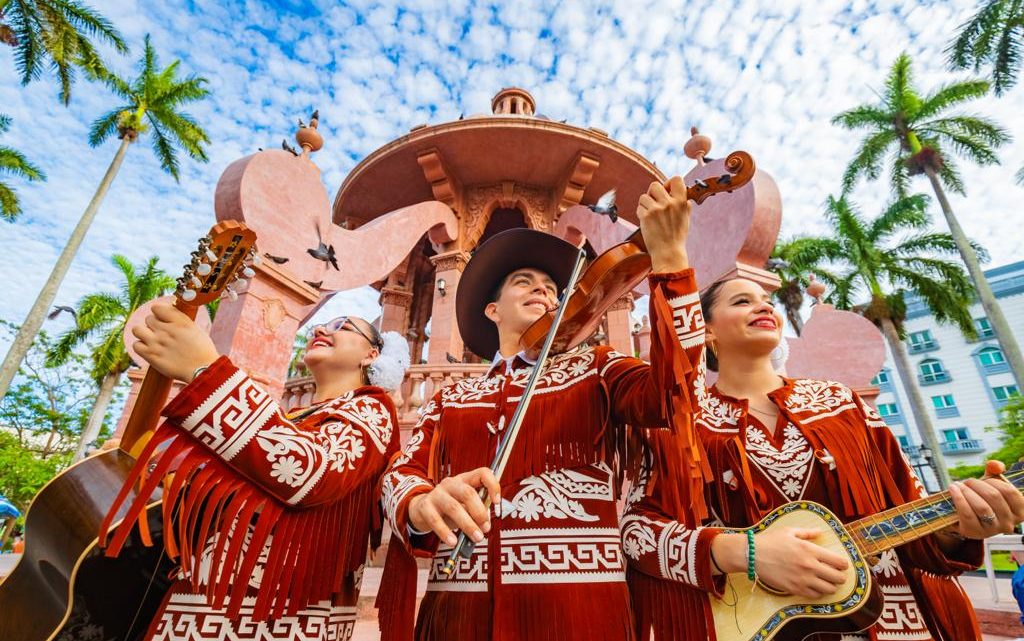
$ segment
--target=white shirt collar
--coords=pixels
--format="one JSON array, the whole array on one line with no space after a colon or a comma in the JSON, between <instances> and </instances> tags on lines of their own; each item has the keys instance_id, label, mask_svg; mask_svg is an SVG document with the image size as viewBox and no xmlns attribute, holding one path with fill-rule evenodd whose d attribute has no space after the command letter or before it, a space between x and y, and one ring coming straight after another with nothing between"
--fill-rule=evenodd
<instances>
[{"instance_id":1,"label":"white shirt collar","mask_svg":"<svg viewBox=\"0 0 1024 641\"><path fill-rule=\"evenodd\" d=\"M508 373L511 369L514 362L517 357L529 365L536 365L536 360L529 357L524 350L514 355L506 358L502 356L499 349L495 354L488 372L488 376L493 374L498 366L503 364L503 373Z\"/></svg>"}]
</instances>

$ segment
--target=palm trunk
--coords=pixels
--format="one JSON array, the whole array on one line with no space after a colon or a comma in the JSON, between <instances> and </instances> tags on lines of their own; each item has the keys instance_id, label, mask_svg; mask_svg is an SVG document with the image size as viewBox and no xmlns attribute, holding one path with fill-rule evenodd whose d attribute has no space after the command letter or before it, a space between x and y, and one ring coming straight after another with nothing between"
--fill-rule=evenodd
<instances>
[{"instance_id":1,"label":"palm trunk","mask_svg":"<svg viewBox=\"0 0 1024 641\"><path fill-rule=\"evenodd\" d=\"M934 428L923 401L916 379L914 375L903 343L900 339L895 325L890 318L882 318L881 323L883 332L892 353L897 372L905 389L914 419L923 445L931 451L931 463L941 490L949 487L950 479Z\"/></svg>"},{"instance_id":2,"label":"palm trunk","mask_svg":"<svg viewBox=\"0 0 1024 641\"><path fill-rule=\"evenodd\" d=\"M4 525L2 532L0 535L0 550L3 550L14 529L17 519L9 518Z\"/></svg>"},{"instance_id":3,"label":"palm trunk","mask_svg":"<svg viewBox=\"0 0 1024 641\"><path fill-rule=\"evenodd\" d=\"M981 268L976 252L969 242L954 214L934 169L926 166L925 171L932 185L952 235L973 282L983 308L1017 384L1018 389L1024 390L1024 356L996 299Z\"/></svg>"},{"instance_id":4,"label":"palm trunk","mask_svg":"<svg viewBox=\"0 0 1024 641\"><path fill-rule=\"evenodd\" d=\"M80 436L72 461L76 462L84 458L86 447L96 439L102 426L104 417L115 388L120 379L120 373L109 373L103 378L95 401L87 422L86 426Z\"/></svg>"},{"instance_id":5,"label":"palm trunk","mask_svg":"<svg viewBox=\"0 0 1024 641\"><path fill-rule=\"evenodd\" d=\"M800 317L798 307L796 310L786 305L786 312L787 318L791 326L798 337L801 335L803 327L803 323Z\"/></svg>"},{"instance_id":6,"label":"palm trunk","mask_svg":"<svg viewBox=\"0 0 1024 641\"><path fill-rule=\"evenodd\" d=\"M50 275L20 328L0 368L0 400L5 396L13 379L36 336L71 264L112 182L119 170L130 142L129 138L125 137L93 197L75 228L67 244L61 253Z\"/></svg>"}]
</instances>

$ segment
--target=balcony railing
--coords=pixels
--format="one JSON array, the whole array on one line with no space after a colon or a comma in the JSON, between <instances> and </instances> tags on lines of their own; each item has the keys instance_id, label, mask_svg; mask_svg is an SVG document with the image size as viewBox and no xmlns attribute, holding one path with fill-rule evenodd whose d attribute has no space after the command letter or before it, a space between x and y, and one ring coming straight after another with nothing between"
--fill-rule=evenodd
<instances>
[{"instance_id":1,"label":"balcony railing","mask_svg":"<svg viewBox=\"0 0 1024 641\"><path fill-rule=\"evenodd\" d=\"M937 418L951 418L960 416L959 408L956 406L949 407L935 408Z\"/></svg>"},{"instance_id":2,"label":"balcony railing","mask_svg":"<svg viewBox=\"0 0 1024 641\"><path fill-rule=\"evenodd\" d=\"M935 339L916 342L912 342L908 344L908 352L911 354L918 354L935 350L939 348L938 342Z\"/></svg>"},{"instance_id":3,"label":"balcony railing","mask_svg":"<svg viewBox=\"0 0 1024 641\"><path fill-rule=\"evenodd\" d=\"M959 454L977 453L983 450L980 439L961 439L963 440L941 442L940 446L943 453L952 455Z\"/></svg>"},{"instance_id":4,"label":"balcony railing","mask_svg":"<svg viewBox=\"0 0 1024 641\"><path fill-rule=\"evenodd\" d=\"M1008 364L1004 361L995 363L981 365L983 371L986 375L990 375L1006 373L1010 371Z\"/></svg>"},{"instance_id":5,"label":"balcony railing","mask_svg":"<svg viewBox=\"0 0 1024 641\"><path fill-rule=\"evenodd\" d=\"M939 384L951 381L951 377L949 373L945 371L928 374L918 374L919 383L924 386Z\"/></svg>"}]
</instances>

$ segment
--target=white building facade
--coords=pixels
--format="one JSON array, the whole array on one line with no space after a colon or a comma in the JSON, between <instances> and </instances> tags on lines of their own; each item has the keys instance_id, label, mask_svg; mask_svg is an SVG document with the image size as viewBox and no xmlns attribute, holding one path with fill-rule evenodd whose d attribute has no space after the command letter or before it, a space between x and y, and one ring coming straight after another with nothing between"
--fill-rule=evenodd
<instances>
[{"instance_id":1,"label":"white building facade","mask_svg":"<svg viewBox=\"0 0 1024 641\"><path fill-rule=\"evenodd\" d=\"M970 307L978 334L977 340L967 340L956 326L938 324L924 303L915 297L907 300L906 347L913 370L948 466L983 463L986 454L1002 446L1000 434L987 428L999 423L999 411L1009 397L1020 393L979 302ZM884 367L874 382L882 390L877 400L878 408L918 469L922 472L926 463L921 453L921 439L909 405L909 397L900 380L887 345L887 359ZM985 271L991 286L1018 342L1024 342L1024 261Z\"/></svg>"}]
</instances>

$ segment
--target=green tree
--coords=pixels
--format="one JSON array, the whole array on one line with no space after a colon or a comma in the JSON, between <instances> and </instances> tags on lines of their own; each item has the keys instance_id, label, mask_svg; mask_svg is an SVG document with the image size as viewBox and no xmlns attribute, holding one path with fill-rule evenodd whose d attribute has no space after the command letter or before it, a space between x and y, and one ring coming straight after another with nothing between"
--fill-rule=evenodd
<instances>
[{"instance_id":1,"label":"green tree","mask_svg":"<svg viewBox=\"0 0 1024 641\"><path fill-rule=\"evenodd\" d=\"M178 77L179 62L175 61L165 68L160 67L154 50L147 35L138 74L133 80L127 81L107 71L100 72L100 77L124 103L97 119L91 126L89 143L97 147L116 133L121 143L106 173L26 318L0 368L0 398L5 394L16 371L37 332L78 249L123 161L129 145L142 135L152 135L154 151L162 167L177 180L179 176L178 150L183 150L192 158L204 162L208 160L203 145L209 142L208 136L192 117L181 110L182 106L204 99L208 94L205 79L194 75L183 78Z\"/></svg>"},{"instance_id":2,"label":"green tree","mask_svg":"<svg viewBox=\"0 0 1024 641\"><path fill-rule=\"evenodd\" d=\"M832 237L820 240L819 245L830 269L818 268L817 275L832 288L826 299L840 309L858 311L880 328L893 355L897 371L907 393L922 443L934 453L932 462L941 487L948 486L949 478L936 436L903 342L906 295L918 295L927 305L939 323L955 323L966 336L973 337L976 332L968 308L972 291L970 281L959 263L945 257L956 256L957 246L950 234L930 232L926 195L914 195L898 199L874 220L867 220L846 197L828 197L825 216L832 228Z\"/></svg>"},{"instance_id":3,"label":"green tree","mask_svg":"<svg viewBox=\"0 0 1024 641\"><path fill-rule=\"evenodd\" d=\"M1008 468L1019 461L1024 457L1024 397L1018 395L1011 398L1001 410L1000 415L1000 422L995 426L985 429L998 432L1002 438L1002 446L995 451L987 454L986 458L998 460L1006 464ZM975 478L981 476L984 472L984 465L962 465L950 469L951 476L958 479Z\"/></svg>"},{"instance_id":4,"label":"green tree","mask_svg":"<svg viewBox=\"0 0 1024 641\"><path fill-rule=\"evenodd\" d=\"M808 276L815 271L828 253L829 246L818 238L807 236L797 236L792 238L779 241L772 251L770 263L780 278L780 286L775 293L775 298L783 305L790 325L798 336L802 333L803 321L800 312L804 302L804 292L809 283Z\"/></svg>"},{"instance_id":5,"label":"green tree","mask_svg":"<svg viewBox=\"0 0 1024 641\"><path fill-rule=\"evenodd\" d=\"M945 192L945 187L964 195L964 186L950 150L982 165L997 164L999 160L995 150L1009 140L1009 136L1002 128L985 118L959 113L948 115L949 110L986 95L990 84L982 80L954 82L924 96L914 85L910 57L903 53L898 57L889 73L880 103L861 105L837 115L832 121L846 128L867 130L867 134L843 176L843 190L847 194L859 178L877 179L887 163L894 193L898 198L907 195L910 176L923 174L928 177L954 240L974 284L978 296L1018 384L1024 389L1024 356L981 268L978 253L967 238L954 213Z\"/></svg>"},{"instance_id":6,"label":"green tree","mask_svg":"<svg viewBox=\"0 0 1024 641\"><path fill-rule=\"evenodd\" d=\"M158 257L151 257L145 265L133 266L124 256L114 255L111 260L124 277L119 294L103 292L86 295L76 304L76 326L63 334L47 355L47 366L59 367L73 357L76 349L89 341L91 368L90 375L97 386L98 392L85 429L81 433L72 460L77 461L84 456L87 446L97 438L115 390L132 363L123 341L124 330L132 314L147 302L174 288L176 281L157 267Z\"/></svg>"},{"instance_id":7,"label":"green tree","mask_svg":"<svg viewBox=\"0 0 1024 641\"><path fill-rule=\"evenodd\" d=\"M303 361L307 343L307 337L301 333L296 335L293 345L293 349L292 356L289 363L287 377L292 378L302 376L308 376L309 373Z\"/></svg>"},{"instance_id":8,"label":"green tree","mask_svg":"<svg viewBox=\"0 0 1024 641\"><path fill-rule=\"evenodd\" d=\"M2 178L12 176L31 181L45 180L45 175L43 171L33 164L20 152L10 147L0 146L0 217L13 222L22 211L16 192ZM11 119L8 115L0 114L0 134L5 133L10 129Z\"/></svg>"},{"instance_id":9,"label":"green tree","mask_svg":"<svg viewBox=\"0 0 1024 641\"><path fill-rule=\"evenodd\" d=\"M78 0L0 0L0 43L13 47L16 68L23 85L40 78L47 67L56 75L60 88L60 98L65 105L69 103L77 69L85 69L90 76L102 65L93 39L112 46L120 53L127 53L128 47L118 30L103 16Z\"/></svg>"}]
</instances>

